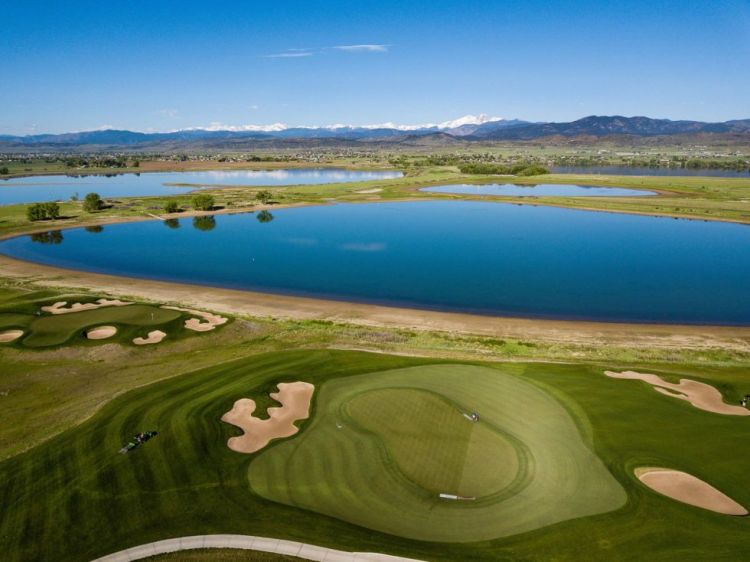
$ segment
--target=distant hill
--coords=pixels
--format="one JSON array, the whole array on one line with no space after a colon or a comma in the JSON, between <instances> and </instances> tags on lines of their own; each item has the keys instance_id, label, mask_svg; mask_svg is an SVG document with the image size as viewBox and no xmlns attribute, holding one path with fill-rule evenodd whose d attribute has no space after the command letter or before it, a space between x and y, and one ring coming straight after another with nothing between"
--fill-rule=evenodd
<instances>
[{"instance_id":1,"label":"distant hill","mask_svg":"<svg viewBox=\"0 0 750 562\"><path fill-rule=\"evenodd\" d=\"M56 134L42 134L23 136L0 135L0 151L67 151L148 150L176 151L189 149L248 150L255 148L304 148L346 146L396 147L401 146L447 146L473 142L549 140L553 142L595 142L606 137L623 138L650 144L695 138L705 143L718 138L734 143L750 142L750 119L713 123L684 120L676 121L643 117L605 116L589 116L575 121L561 123L549 122L535 123L514 119L500 119L468 115L453 121L423 126L402 126L390 124L374 126L288 127L278 124L273 126L239 130L220 130L190 129L160 133L147 133L113 129Z\"/></svg>"},{"instance_id":2,"label":"distant hill","mask_svg":"<svg viewBox=\"0 0 750 562\"><path fill-rule=\"evenodd\" d=\"M552 123L520 124L514 127L494 128L491 123L480 126L470 135L470 139L495 140L525 140L556 136L574 137L579 136L589 136L600 137L614 135L626 135L646 137L698 133L750 133L750 120L738 120L719 123L709 123L697 121L676 121L643 117L603 116L589 116L572 122L564 123Z\"/></svg>"}]
</instances>

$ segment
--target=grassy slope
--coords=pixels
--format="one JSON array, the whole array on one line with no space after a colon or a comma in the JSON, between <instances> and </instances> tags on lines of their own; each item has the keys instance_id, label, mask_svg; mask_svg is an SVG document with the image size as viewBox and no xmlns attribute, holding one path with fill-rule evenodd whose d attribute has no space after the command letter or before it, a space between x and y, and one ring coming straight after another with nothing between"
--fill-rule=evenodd
<instances>
[{"instance_id":1,"label":"grassy slope","mask_svg":"<svg viewBox=\"0 0 750 562\"><path fill-rule=\"evenodd\" d=\"M467 365L433 365L337 380L325 384L316 398L316 416L301 439L290 440L260 454L250 467L249 478L252 489L264 497L323 513L395 535L426 540L461 542L484 540L520 533L566 519L614 510L626 500L623 491L583 443L575 425L564 408L544 392L513 375L519 369L506 365L493 370ZM367 409L368 395L377 402L383 399L382 390L418 389L448 402L453 411L434 409L438 402L422 399L398 409L385 407L393 420L383 428ZM456 423L472 426L460 413L474 409L480 412L479 430L480 448L472 448L473 458L467 456L471 434L446 442L439 427L429 427L434 418L451 412ZM478 495L475 502L449 503L436 497L439 492ZM412 430L421 441L422 459L414 459L410 435ZM496 479L506 457L515 465L505 479ZM474 472L471 483L460 483L463 466L480 464L469 469ZM417 475L417 464L428 465Z\"/></svg>"},{"instance_id":2,"label":"grassy slope","mask_svg":"<svg viewBox=\"0 0 750 562\"><path fill-rule=\"evenodd\" d=\"M607 514L564 522L544 529L500 540L464 545L430 544L383 535L297 509L269 502L249 493L246 474L251 457L230 452L224 444L233 429L217 420L238 395L266 393L280 380L303 377L319 385L334 377L431 363L421 359L349 352L297 352L266 354L193 373L131 391L108 404L89 421L24 454L0 464L0 545L7 560L49 559L62 560L88 560L111 551L167 537L203 533L238 533L264 535L359 551L384 551L423 559L530 560L738 560L745 555L744 540L750 530L750 519L722 516L679 504L645 490L632 476L632 467L644 464L674 466L705 478L745 505L750 505L750 492L744 484L750 453L742 445L750 436L749 420L710 414L660 395L638 381L615 381L602 376L600 367L539 364L516 365L515 373L555 394L579 419L579 429L591 439L598 454L628 492L629 502L623 509ZM123 440L142 428L157 428L161 434L132 455L116 454ZM728 384L750 384L746 374L722 378Z\"/></svg>"}]
</instances>

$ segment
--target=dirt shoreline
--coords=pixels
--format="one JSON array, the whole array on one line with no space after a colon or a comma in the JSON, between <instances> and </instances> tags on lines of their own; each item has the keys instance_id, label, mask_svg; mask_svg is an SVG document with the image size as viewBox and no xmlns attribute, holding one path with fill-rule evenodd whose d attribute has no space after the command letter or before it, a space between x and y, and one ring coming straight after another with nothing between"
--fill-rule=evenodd
<instances>
[{"instance_id":1,"label":"dirt shoreline","mask_svg":"<svg viewBox=\"0 0 750 562\"><path fill-rule=\"evenodd\" d=\"M476 315L467 313L445 312L274 294L124 277L66 269L24 261L0 255L0 269L3 277L55 288L83 288L120 298L169 303L227 314L287 320L323 320L364 326L451 333L523 340L534 340L555 343L586 345L621 345L625 347L716 349L750 352L750 327L655 324L637 324L518 318Z\"/></svg>"}]
</instances>

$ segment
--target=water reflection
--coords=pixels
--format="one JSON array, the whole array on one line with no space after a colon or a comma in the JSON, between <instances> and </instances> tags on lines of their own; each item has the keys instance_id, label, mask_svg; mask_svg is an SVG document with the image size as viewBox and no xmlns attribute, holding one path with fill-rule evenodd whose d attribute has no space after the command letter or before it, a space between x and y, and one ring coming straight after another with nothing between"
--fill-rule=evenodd
<instances>
[{"instance_id":1,"label":"water reflection","mask_svg":"<svg viewBox=\"0 0 750 562\"><path fill-rule=\"evenodd\" d=\"M216 226L216 221L214 216L208 215L206 216L198 216L193 218L193 227L198 230L203 231L208 231L213 230Z\"/></svg>"},{"instance_id":2,"label":"water reflection","mask_svg":"<svg viewBox=\"0 0 750 562\"><path fill-rule=\"evenodd\" d=\"M34 242L44 244L58 244L62 243L64 237L62 232L58 230L53 231L43 232L30 234L30 239Z\"/></svg>"},{"instance_id":3,"label":"water reflection","mask_svg":"<svg viewBox=\"0 0 750 562\"><path fill-rule=\"evenodd\" d=\"M91 225L93 226L89 226L85 227L85 231L91 233L99 233L103 232L104 228L103 226L99 225Z\"/></svg>"},{"instance_id":4,"label":"water reflection","mask_svg":"<svg viewBox=\"0 0 750 562\"><path fill-rule=\"evenodd\" d=\"M180 228L180 224L179 219L175 218L172 218L164 220L165 227L166 226L171 229L176 229Z\"/></svg>"},{"instance_id":5,"label":"water reflection","mask_svg":"<svg viewBox=\"0 0 750 562\"><path fill-rule=\"evenodd\" d=\"M274 217L272 213L266 210L262 210L256 215L256 219L261 223L266 223L270 222L274 220Z\"/></svg>"}]
</instances>

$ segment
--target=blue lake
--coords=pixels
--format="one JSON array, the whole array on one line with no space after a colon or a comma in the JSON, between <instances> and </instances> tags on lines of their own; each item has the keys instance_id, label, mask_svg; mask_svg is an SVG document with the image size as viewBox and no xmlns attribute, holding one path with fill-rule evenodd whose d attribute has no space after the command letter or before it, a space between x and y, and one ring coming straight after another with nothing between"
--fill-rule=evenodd
<instances>
[{"instance_id":1,"label":"blue lake","mask_svg":"<svg viewBox=\"0 0 750 562\"><path fill-rule=\"evenodd\" d=\"M0 181L0 205L59 200L68 200L73 194L82 199L86 193L94 191L104 198L120 197L172 195L182 194L204 186L280 186L304 184L320 184L388 179L401 177L403 173L396 171L371 171L318 168L256 170L249 171L235 170L188 172L153 172L138 174L86 175L78 176L57 175L16 178ZM192 185L189 187L170 185L175 183Z\"/></svg>"},{"instance_id":2,"label":"blue lake","mask_svg":"<svg viewBox=\"0 0 750 562\"><path fill-rule=\"evenodd\" d=\"M486 202L423 201L394 203L348 204L275 210L272 215L251 213L179 220L179 224L156 221L113 225L14 238L0 243L0 253L45 264L120 275L270 292L425 308L514 316L625 321L750 325L750 228L743 225Z\"/></svg>"},{"instance_id":3,"label":"blue lake","mask_svg":"<svg viewBox=\"0 0 750 562\"><path fill-rule=\"evenodd\" d=\"M657 194L651 191L611 187L583 186L577 185L555 184L522 185L510 184L455 184L424 188L420 191L429 192L477 195L520 196L538 197L547 196L571 196L575 197L586 196L649 196Z\"/></svg>"}]
</instances>

